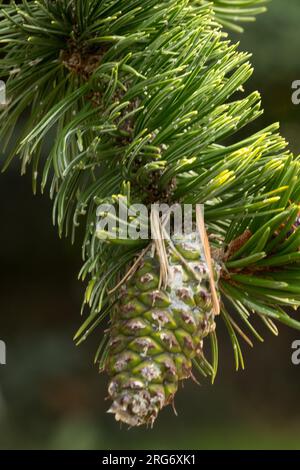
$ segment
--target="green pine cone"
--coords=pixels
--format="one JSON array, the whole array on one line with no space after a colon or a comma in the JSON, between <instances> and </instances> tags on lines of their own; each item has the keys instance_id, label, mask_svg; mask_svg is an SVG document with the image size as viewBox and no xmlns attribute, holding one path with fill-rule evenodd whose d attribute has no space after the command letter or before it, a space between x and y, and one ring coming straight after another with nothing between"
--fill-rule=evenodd
<instances>
[{"instance_id":1,"label":"green pine cone","mask_svg":"<svg viewBox=\"0 0 300 470\"><path fill-rule=\"evenodd\" d=\"M210 290L209 274L198 235L194 233L184 238L172 240L176 251L168 245L167 250L169 262L169 281L167 289L159 289L160 264L157 257L145 256L140 267L122 289L118 306L113 315L108 352L105 368L111 378L109 386L109 395L113 402L109 412L114 413L117 421L122 421L132 426L153 424L160 410L165 406L173 402L179 381L190 378L192 371L192 359L200 355L202 351L203 338L215 329L215 319ZM218 268L215 264L215 281L218 277Z\"/></svg>"}]
</instances>

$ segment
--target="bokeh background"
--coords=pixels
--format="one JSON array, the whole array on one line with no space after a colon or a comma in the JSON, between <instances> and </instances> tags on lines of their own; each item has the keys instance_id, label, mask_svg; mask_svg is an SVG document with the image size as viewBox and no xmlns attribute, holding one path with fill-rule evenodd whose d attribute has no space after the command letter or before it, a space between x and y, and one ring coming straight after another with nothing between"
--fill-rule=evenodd
<instances>
[{"instance_id":1,"label":"bokeh background","mask_svg":"<svg viewBox=\"0 0 300 470\"><path fill-rule=\"evenodd\" d=\"M214 386L204 381L200 386L187 382L176 398L177 418L170 407L163 411L153 430L142 429L132 430L122 429L106 412L106 378L98 374L93 364L93 357L101 336L101 327L82 347L76 348L71 338L80 324L80 310L83 287L76 277L81 265L79 244L70 247L69 240L59 240L51 221L51 204L47 197L31 196L30 175L20 178L17 160L7 172L0 177L0 338L7 343L7 366L0 366L0 449L7 449L184 449L300 449L300 368L291 364L291 342L300 338L300 332L280 327L280 338L275 338L265 330L265 344L256 343L254 351L244 344L246 367L244 372L235 373L230 340L221 332L220 370ZM296 153L300 152L300 108L291 103L291 83L300 77L300 0L272 0L268 14L260 16L255 24L247 25L245 35L233 37L241 42L241 48L252 52L255 72L248 84L248 90L257 89L261 91L265 115L254 125L259 128L274 121L281 121L282 131Z\"/></svg>"}]
</instances>

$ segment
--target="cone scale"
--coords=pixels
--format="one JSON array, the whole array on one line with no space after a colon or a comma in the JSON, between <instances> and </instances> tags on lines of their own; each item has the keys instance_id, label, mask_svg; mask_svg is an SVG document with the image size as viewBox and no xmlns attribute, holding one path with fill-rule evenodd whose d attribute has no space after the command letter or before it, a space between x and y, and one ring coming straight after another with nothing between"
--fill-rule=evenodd
<instances>
[{"instance_id":1,"label":"cone scale","mask_svg":"<svg viewBox=\"0 0 300 470\"><path fill-rule=\"evenodd\" d=\"M114 413L117 421L125 422L131 426L152 425L163 406L173 403L179 382L192 376L192 359L201 356L204 338L215 329L215 318L210 290L209 273L199 236L196 232L179 239L172 238L172 248L168 245L167 252L169 263L169 282L165 289L159 289L160 264L157 256L146 255L135 273L127 284L123 286L118 305L112 318L108 351L105 368L110 377L109 395L113 402L108 412ZM215 265L215 281L218 277L218 269Z\"/></svg>"}]
</instances>

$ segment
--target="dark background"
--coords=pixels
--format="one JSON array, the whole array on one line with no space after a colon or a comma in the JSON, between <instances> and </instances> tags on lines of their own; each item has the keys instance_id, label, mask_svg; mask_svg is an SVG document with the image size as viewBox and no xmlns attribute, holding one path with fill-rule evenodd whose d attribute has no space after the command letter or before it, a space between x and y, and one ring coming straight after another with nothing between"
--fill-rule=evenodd
<instances>
[{"instance_id":1,"label":"dark background","mask_svg":"<svg viewBox=\"0 0 300 470\"><path fill-rule=\"evenodd\" d=\"M254 351L244 344L246 371L235 373L230 340L221 333L220 370L214 386L203 380L200 387L191 382L185 384L176 399L177 418L170 407L163 411L153 430L121 428L106 411L106 377L99 375L93 364L93 357L102 333L100 327L86 344L77 349L71 339L80 323L80 310L83 288L77 277L81 264L79 245L71 246L68 240L59 240L51 221L51 204L47 197L31 196L30 175L20 178L18 161L0 178L0 310L0 338L7 343L7 366L0 366L0 448L119 449L155 448L238 449L268 448L300 449L300 368L291 364L291 342L300 338L300 333L281 326L279 339L260 327L265 337L265 344L255 344ZM247 25L245 34L234 38L241 41L241 48L253 52L254 75L248 84L248 90L256 89L261 90L265 114L254 126L259 127L280 120L283 135L290 141L292 150L298 153L300 146L300 108L291 103L291 83L300 77L300 0L272 0L268 14L260 16L255 24Z\"/></svg>"}]
</instances>

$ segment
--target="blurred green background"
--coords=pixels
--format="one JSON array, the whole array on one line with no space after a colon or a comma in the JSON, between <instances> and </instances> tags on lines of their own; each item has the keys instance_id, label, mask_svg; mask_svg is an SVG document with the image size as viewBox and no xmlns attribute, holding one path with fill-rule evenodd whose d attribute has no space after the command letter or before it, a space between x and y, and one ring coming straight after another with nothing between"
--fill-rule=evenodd
<instances>
[{"instance_id":1,"label":"blurred green background","mask_svg":"<svg viewBox=\"0 0 300 470\"><path fill-rule=\"evenodd\" d=\"M164 410L153 429L123 430L106 412L106 377L98 375L93 363L93 357L101 335L101 327L80 349L73 346L72 337L80 323L80 310L83 287L76 277L81 265L79 245L71 247L68 240L59 240L51 221L51 206L47 197L31 196L30 174L20 179L18 161L0 178L0 205L1 209L0 252L0 338L7 343L7 366L0 366L0 449L150 449L154 448L177 449L300 449L300 368L291 364L291 342L300 338L300 333L281 326L279 339L260 328L265 334L265 344L256 344L254 351L244 344L246 367L244 372L235 373L230 342L220 326L220 370L214 387L204 380L200 386L186 382L176 398L177 418L170 407ZM279 119L282 124L282 131L296 153L300 151L300 108L291 103L291 83L300 77L300 4L299 0L272 0L268 14L260 16L255 24L247 25L245 35L233 37L241 41L241 48L252 52L255 71L247 90L261 90L265 114L254 127L261 127Z\"/></svg>"}]
</instances>

